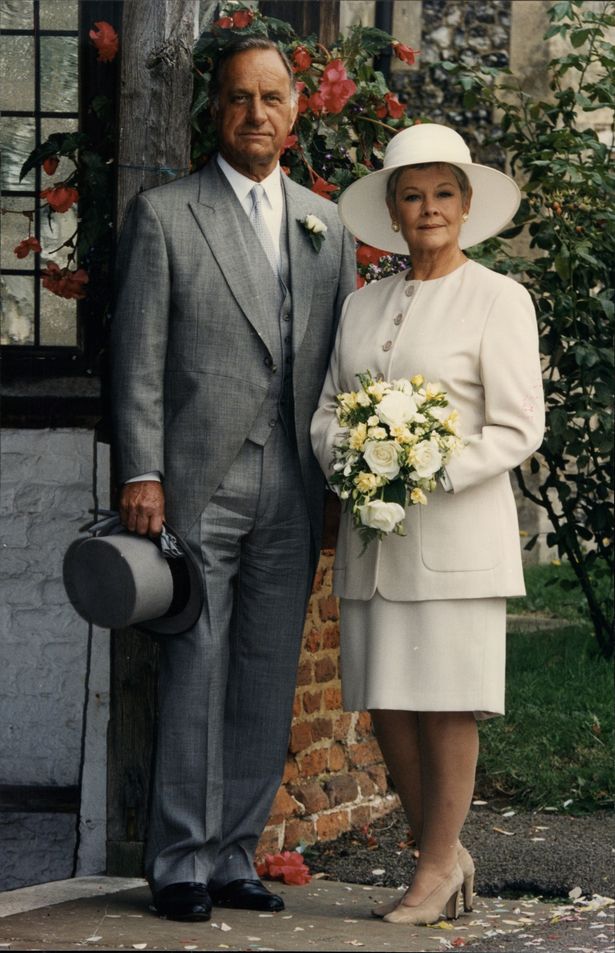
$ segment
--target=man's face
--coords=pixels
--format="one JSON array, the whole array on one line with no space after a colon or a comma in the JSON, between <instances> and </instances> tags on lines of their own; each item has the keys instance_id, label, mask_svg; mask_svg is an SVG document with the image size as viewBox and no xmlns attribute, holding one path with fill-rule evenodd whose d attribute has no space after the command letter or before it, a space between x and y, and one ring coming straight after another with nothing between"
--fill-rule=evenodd
<instances>
[{"instance_id":1,"label":"man's face","mask_svg":"<svg viewBox=\"0 0 615 953\"><path fill-rule=\"evenodd\" d=\"M254 49L238 53L226 64L221 78L219 100L215 115L221 155L237 170L256 181L263 179L274 169L284 142L295 120L297 108L292 102L290 80L280 56L273 50Z\"/></svg>"}]
</instances>

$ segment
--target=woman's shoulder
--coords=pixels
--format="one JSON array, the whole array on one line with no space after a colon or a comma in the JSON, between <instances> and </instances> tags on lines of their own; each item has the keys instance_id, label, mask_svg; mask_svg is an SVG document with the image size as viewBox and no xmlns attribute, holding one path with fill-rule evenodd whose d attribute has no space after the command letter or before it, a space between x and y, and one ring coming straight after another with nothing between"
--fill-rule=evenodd
<instances>
[{"instance_id":1,"label":"woman's shoulder","mask_svg":"<svg viewBox=\"0 0 615 953\"><path fill-rule=\"evenodd\" d=\"M373 306L375 302L386 299L389 295L403 279L405 272L399 273L376 280L370 281L350 294L346 300L348 305L353 307Z\"/></svg>"},{"instance_id":2,"label":"woman's shoulder","mask_svg":"<svg viewBox=\"0 0 615 953\"><path fill-rule=\"evenodd\" d=\"M479 282L486 290L491 292L495 296L502 294L508 294L514 297L521 298L529 298L529 294L527 290L519 281L512 277L485 266L471 259L468 264L471 266L469 273L473 282Z\"/></svg>"}]
</instances>

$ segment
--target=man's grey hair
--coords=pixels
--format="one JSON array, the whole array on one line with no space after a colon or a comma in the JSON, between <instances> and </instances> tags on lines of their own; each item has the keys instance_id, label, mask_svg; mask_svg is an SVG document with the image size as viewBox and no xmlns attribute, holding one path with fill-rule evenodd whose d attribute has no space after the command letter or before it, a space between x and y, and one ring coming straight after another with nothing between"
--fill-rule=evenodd
<instances>
[{"instance_id":1,"label":"man's grey hair","mask_svg":"<svg viewBox=\"0 0 615 953\"><path fill-rule=\"evenodd\" d=\"M386 190L386 197L387 205L394 207L396 195L397 186L402 173L410 168L415 169L425 169L440 165L444 166L449 169L454 176L460 188L462 200L462 204L466 204L470 200L472 193L472 188L468 177L464 171L460 168L451 163L445 162L428 162L403 166L394 170L388 178Z\"/></svg>"},{"instance_id":2,"label":"man's grey hair","mask_svg":"<svg viewBox=\"0 0 615 953\"><path fill-rule=\"evenodd\" d=\"M276 43L266 37L246 36L232 41L223 51L218 58L212 71L209 88L211 109L215 109L219 104L219 96L225 68L232 58L241 53L252 50L272 50L278 54L285 68L289 78L291 102L293 106L297 103L298 95L293 68L289 59Z\"/></svg>"}]
</instances>

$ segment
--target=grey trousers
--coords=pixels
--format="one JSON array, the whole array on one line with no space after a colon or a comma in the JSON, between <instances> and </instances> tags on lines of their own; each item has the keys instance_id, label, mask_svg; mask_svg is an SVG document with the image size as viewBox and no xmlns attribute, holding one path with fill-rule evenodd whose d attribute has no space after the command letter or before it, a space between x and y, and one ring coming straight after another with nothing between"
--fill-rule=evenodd
<instances>
[{"instance_id":1,"label":"grey trousers","mask_svg":"<svg viewBox=\"0 0 615 953\"><path fill-rule=\"evenodd\" d=\"M154 891L182 881L199 881L216 888L238 878L255 878L253 855L281 780L287 749L302 631L311 580L310 529L296 453L278 424L264 448L247 441L187 539L204 568L205 602L198 624L186 633L161 640L159 710L154 778L145 861L146 875Z\"/></svg>"}]
</instances>

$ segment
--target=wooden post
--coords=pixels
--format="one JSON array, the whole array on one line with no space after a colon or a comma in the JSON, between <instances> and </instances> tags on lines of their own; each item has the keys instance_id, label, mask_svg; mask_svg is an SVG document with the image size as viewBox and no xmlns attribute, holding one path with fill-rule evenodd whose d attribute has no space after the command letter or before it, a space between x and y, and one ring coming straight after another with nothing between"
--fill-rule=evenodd
<instances>
[{"instance_id":1,"label":"wooden post","mask_svg":"<svg viewBox=\"0 0 615 953\"><path fill-rule=\"evenodd\" d=\"M327 46L331 45L337 37L339 32L339 0L262 0L258 7L264 14L289 22L300 37L306 37L311 34L315 34L320 42Z\"/></svg>"},{"instance_id":2,"label":"wooden post","mask_svg":"<svg viewBox=\"0 0 615 953\"><path fill-rule=\"evenodd\" d=\"M137 191L167 182L189 171L190 139L189 116L192 92L192 61L196 8L194 0L125 0L123 10L121 77L118 148L117 222L121 223L127 203ZM156 699L157 665L157 647L153 638L130 629L111 633L111 703L108 758L107 874L141 877L144 838L146 827Z\"/></svg>"}]
</instances>

